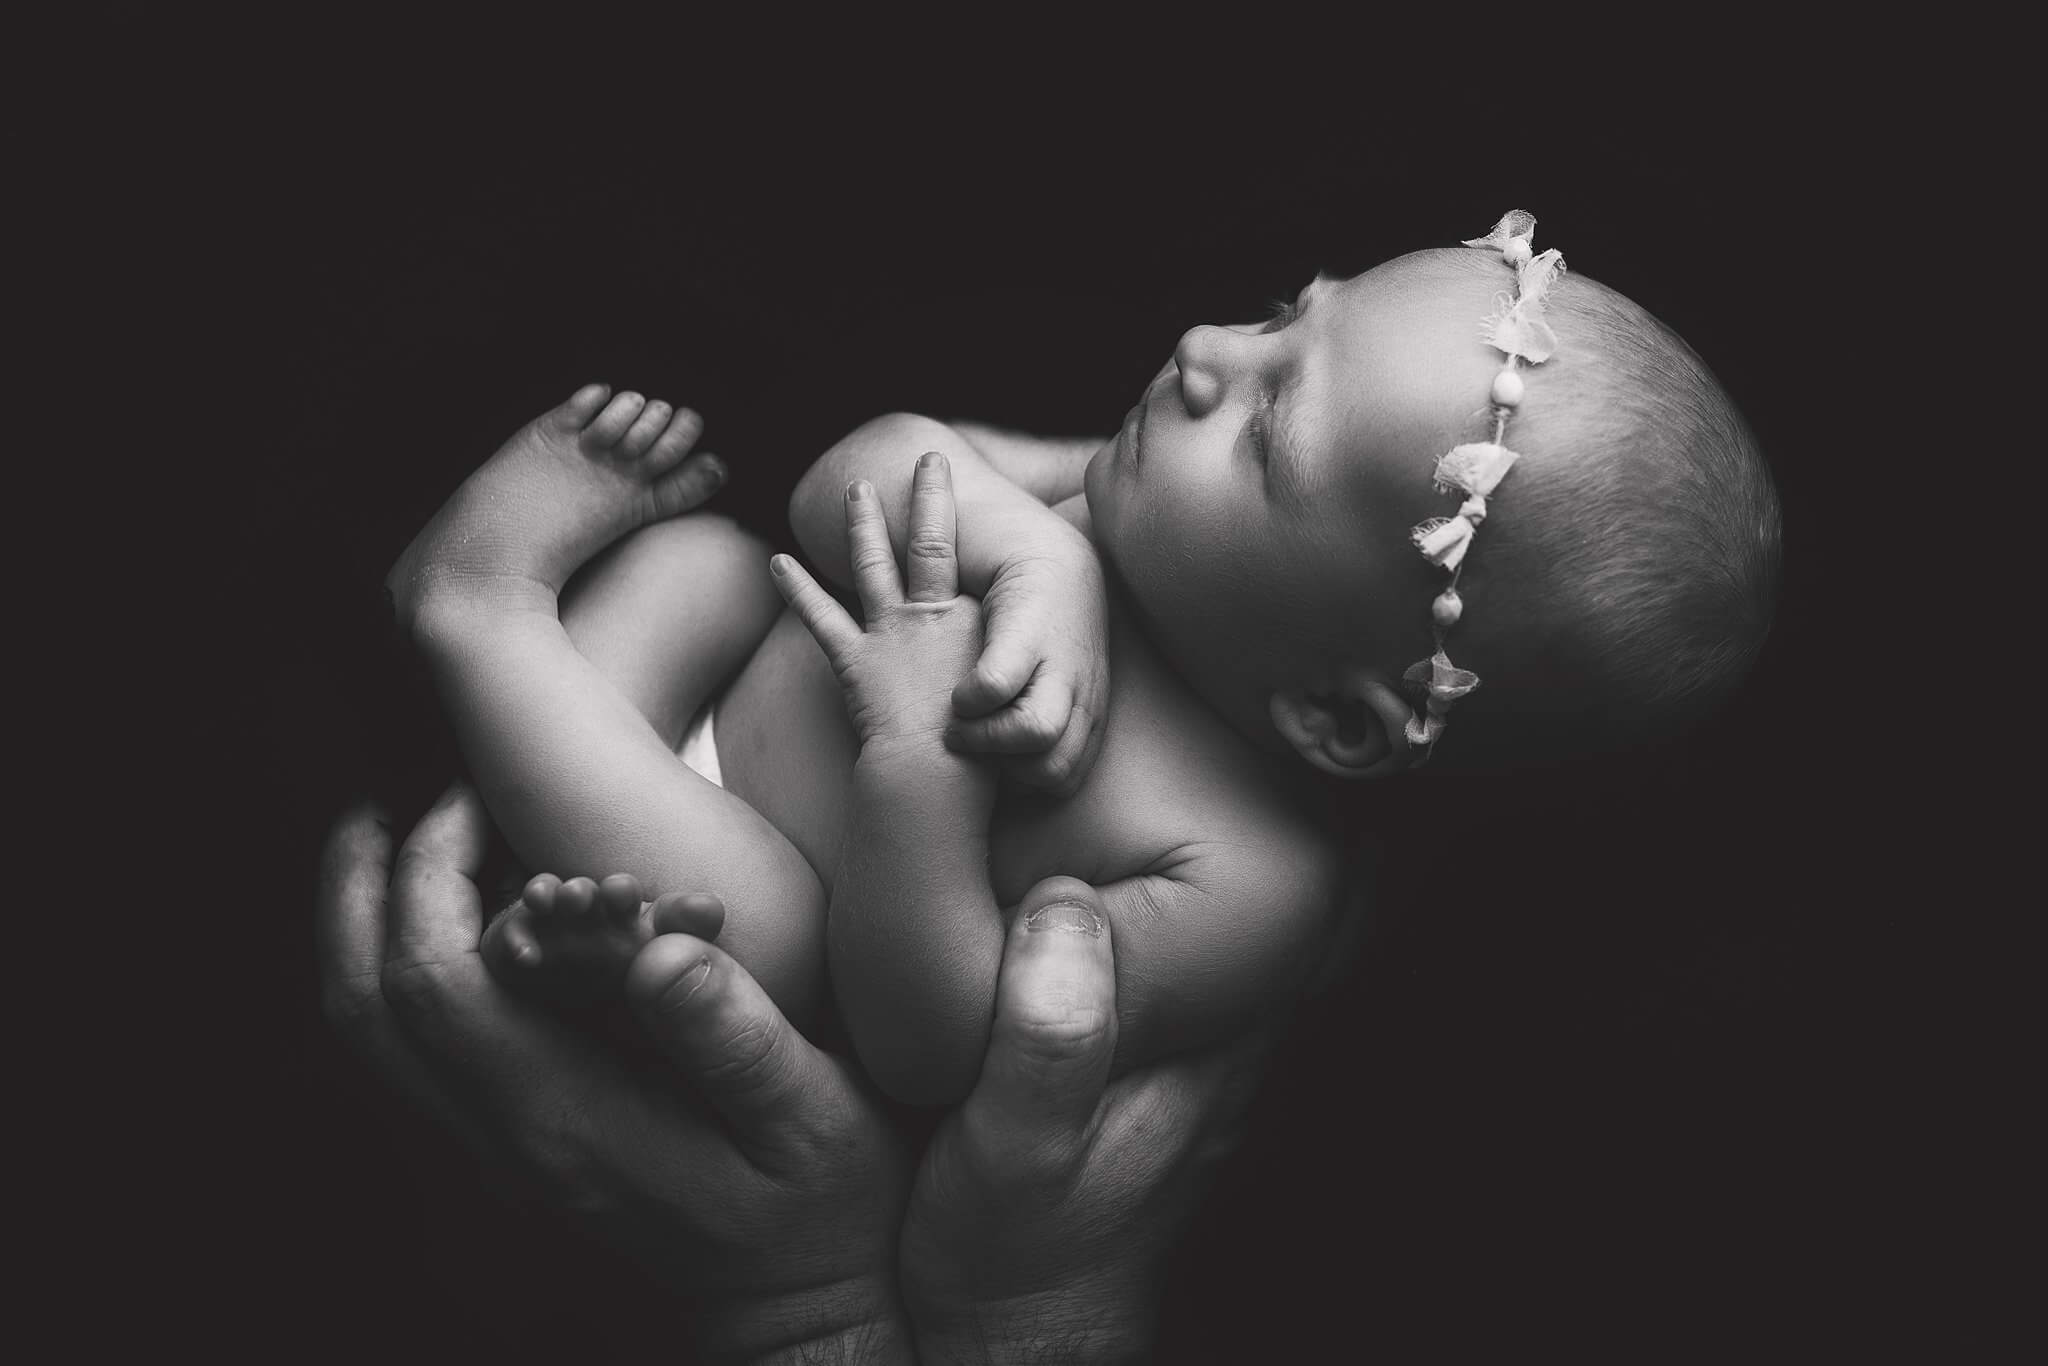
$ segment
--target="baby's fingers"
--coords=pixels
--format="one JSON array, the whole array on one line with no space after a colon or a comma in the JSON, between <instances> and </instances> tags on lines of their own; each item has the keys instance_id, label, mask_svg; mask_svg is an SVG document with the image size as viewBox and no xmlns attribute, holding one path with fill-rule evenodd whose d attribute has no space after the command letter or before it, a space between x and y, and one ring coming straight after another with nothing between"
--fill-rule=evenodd
<instances>
[{"instance_id":1,"label":"baby's fingers","mask_svg":"<svg viewBox=\"0 0 2048 1366\"><path fill-rule=\"evenodd\" d=\"M968 752L1015 755L1042 753L1052 748L1065 731L1073 700L1071 690L1057 679L1043 679L1017 701L994 714L967 720L955 719L948 727L948 741L955 749Z\"/></svg>"},{"instance_id":2,"label":"baby's fingers","mask_svg":"<svg viewBox=\"0 0 2048 1366\"><path fill-rule=\"evenodd\" d=\"M779 591L830 659L837 663L849 646L858 641L862 631L834 598L822 588L808 572L789 555L779 554L770 558L771 575Z\"/></svg>"},{"instance_id":3,"label":"baby's fingers","mask_svg":"<svg viewBox=\"0 0 2048 1366\"><path fill-rule=\"evenodd\" d=\"M913 602L945 602L958 595L958 573L955 546L955 504L946 457L935 451L922 454L913 477L910 526L906 544L906 574L908 599Z\"/></svg>"},{"instance_id":4,"label":"baby's fingers","mask_svg":"<svg viewBox=\"0 0 2048 1366\"><path fill-rule=\"evenodd\" d=\"M853 580L866 616L872 621L880 610L900 602L903 590L888 529L873 486L865 480L855 480L846 490L848 550Z\"/></svg>"},{"instance_id":5,"label":"baby's fingers","mask_svg":"<svg viewBox=\"0 0 2048 1366\"><path fill-rule=\"evenodd\" d=\"M1009 703L1023 692L1039 666L1040 652L1020 633L1002 633L998 626L973 669L954 689L952 699L956 715L962 718L984 717Z\"/></svg>"},{"instance_id":6,"label":"baby's fingers","mask_svg":"<svg viewBox=\"0 0 2048 1366\"><path fill-rule=\"evenodd\" d=\"M1101 749L1103 729L1086 709L1077 704L1070 712L1063 733L1046 753L1006 761L1005 767L1023 784L1061 796L1071 795L1092 767Z\"/></svg>"}]
</instances>

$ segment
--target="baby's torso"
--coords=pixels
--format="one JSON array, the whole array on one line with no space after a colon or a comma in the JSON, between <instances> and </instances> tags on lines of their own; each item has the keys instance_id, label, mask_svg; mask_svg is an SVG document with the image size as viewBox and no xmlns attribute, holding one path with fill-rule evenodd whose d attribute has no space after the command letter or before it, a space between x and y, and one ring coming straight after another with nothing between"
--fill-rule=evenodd
<instances>
[{"instance_id":1,"label":"baby's torso","mask_svg":"<svg viewBox=\"0 0 2048 1366\"><path fill-rule=\"evenodd\" d=\"M1100 885L1152 871L1176 851L1217 835L1216 824L1237 825L1247 803L1261 806L1259 826L1281 842L1299 842L1303 855L1326 850L1328 837L1305 812L1293 811L1262 760L1172 675L1129 621L1113 607L1110 620L1111 697L1101 753L1080 790L1065 800L1052 800L1005 783L991 824L991 878L998 903L1013 906L1035 882L1060 873ZM850 777L859 750L831 667L799 621L786 612L716 706L715 740L725 785L781 829L831 888L845 828Z\"/></svg>"},{"instance_id":2,"label":"baby's torso","mask_svg":"<svg viewBox=\"0 0 2048 1366\"><path fill-rule=\"evenodd\" d=\"M1059 874L1106 888L1127 879L1144 879L1140 895L1106 898L1128 1028L1151 1016L1154 1042L1169 1045L1219 1035L1268 1010L1328 964L1341 923L1344 862L1331 829L1275 766L1232 730L1168 667L1111 594L1108 624L1111 689L1102 750L1079 791L1059 801L1005 783L990 822L990 876L997 904L1014 907L1034 884ZM858 749L833 670L800 622L785 613L717 706L716 739L726 785L784 832L831 888L847 822L850 781ZM1055 509L1087 534L1086 504L1077 497Z\"/></svg>"}]
</instances>

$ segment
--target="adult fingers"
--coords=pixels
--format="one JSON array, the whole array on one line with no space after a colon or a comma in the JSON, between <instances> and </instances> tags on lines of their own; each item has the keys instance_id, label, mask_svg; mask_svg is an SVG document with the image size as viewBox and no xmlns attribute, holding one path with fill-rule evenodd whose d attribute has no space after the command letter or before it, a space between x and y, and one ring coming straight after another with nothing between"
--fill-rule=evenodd
<instances>
[{"instance_id":1,"label":"adult fingers","mask_svg":"<svg viewBox=\"0 0 2048 1366\"><path fill-rule=\"evenodd\" d=\"M385 811L367 801L349 810L332 827L322 853L315 902L317 964L323 1008L330 1023L356 1053L390 1085L446 1129L476 1143L474 1121L437 1082L393 1020L380 986L385 948L385 918L394 844Z\"/></svg>"},{"instance_id":2,"label":"adult fingers","mask_svg":"<svg viewBox=\"0 0 2048 1366\"><path fill-rule=\"evenodd\" d=\"M775 1158L806 1155L805 1139L827 1136L833 1123L845 1114L849 1083L836 1064L809 1044L789 1023L747 971L717 947L685 934L659 935L642 948L629 969L626 986L628 1000L656 1045L705 1101L729 1122L741 1146L757 1163L772 1166Z\"/></svg>"},{"instance_id":3,"label":"adult fingers","mask_svg":"<svg viewBox=\"0 0 2048 1366\"><path fill-rule=\"evenodd\" d=\"M384 956L384 915L394 844L389 828L388 814L374 803L361 802L344 813L331 828L322 850L316 888L316 951L323 1008L331 1024L354 1042L383 1014L379 980Z\"/></svg>"},{"instance_id":4,"label":"adult fingers","mask_svg":"<svg viewBox=\"0 0 2048 1366\"><path fill-rule=\"evenodd\" d=\"M848 550L852 577L866 617L872 622L880 610L900 602L903 590L886 521L873 486L866 479L850 483L846 492Z\"/></svg>"},{"instance_id":5,"label":"adult fingers","mask_svg":"<svg viewBox=\"0 0 2048 1366\"><path fill-rule=\"evenodd\" d=\"M429 1113L480 1151L507 1151L572 1204L604 1201L608 1192L672 1161L720 1180L733 1171L730 1146L705 1115L691 1118L689 1105L651 1096L604 1051L545 1013L518 1002L491 982L477 951L482 901L474 880L485 858L490 828L475 791L458 782L422 819L395 855L389 895L375 900L386 921L378 995L373 1063ZM366 928L347 940L349 961L374 962ZM367 898L369 878L351 882ZM359 925L368 917L359 911L348 922Z\"/></svg>"},{"instance_id":6,"label":"adult fingers","mask_svg":"<svg viewBox=\"0 0 2048 1366\"><path fill-rule=\"evenodd\" d=\"M490 828L487 813L474 789L460 780L451 784L418 823L398 850L392 873L386 957L449 959L475 954L481 930L481 893L477 884L489 846Z\"/></svg>"},{"instance_id":7,"label":"adult fingers","mask_svg":"<svg viewBox=\"0 0 2048 1366\"><path fill-rule=\"evenodd\" d=\"M833 597L793 558L779 553L770 560L771 575L779 591L830 659L839 663L847 648L859 640L861 629Z\"/></svg>"},{"instance_id":8,"label":"adult fingers","mask_svg":"<svg viewBox=\"0 0 2048 1366\"><path fill-rule=\"evenodd\" d=\"M1117 1037L1113 954L1108 920L1096 889L1074 878L1054 877L1035 885L1020 905L1011 926L1000 971L990 1044L979 1080L962 1108L968 1123L1041 1161L1064 1162L1078 1154L1102 1097Z\"/></svg>"},{"instance_id":9,"label":"adult fingers","mask_svg":"<svg viewBox=\"0 0 2048 1366\"><path fill-rule=\"evenodd\" d=\"M907 600L914 602L944 602L958 595L958 570L955 543L955 503L948 462L940 452L927 451L920 457L913 477L910 526L906 544Z\"/></svg>"},{"instance_id":10,"label":"adult fingers","mask_svg":"<svg viewBox=\"0 0 2048 1366\"><path fill-rule=\"evenodd\" d=\"M464 1056L476 1040L489 1036L495 992L478 953L482 922L482 895L476 883L488 848L489 820L475 791L460 781L445 791L398 849L389 894L381 991L411 1039L431 1053Z\"/></svg>"}]
</instances>

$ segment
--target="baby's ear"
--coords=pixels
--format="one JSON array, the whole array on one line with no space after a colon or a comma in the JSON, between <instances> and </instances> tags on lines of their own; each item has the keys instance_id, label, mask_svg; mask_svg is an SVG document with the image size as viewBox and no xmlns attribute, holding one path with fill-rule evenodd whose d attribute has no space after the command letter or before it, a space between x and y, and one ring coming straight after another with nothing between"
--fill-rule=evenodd
<instances>
[{"instance_id":1,"label":"baby's ear","mask_svg":"<svg viewBox=\"0 0 2048 1366\"><path fill-rule=\"evenodd\" d=\"M1336 693L1313 693L1294 687L1272 694L1268 711L1276 730L1308 763L1331 775L1349 780L1376 779L1395 775L1410 766L1413 755L1404 730L1414 710L1395 689L1373 678L1347 680Z\"/></svg>"}]
</instances>

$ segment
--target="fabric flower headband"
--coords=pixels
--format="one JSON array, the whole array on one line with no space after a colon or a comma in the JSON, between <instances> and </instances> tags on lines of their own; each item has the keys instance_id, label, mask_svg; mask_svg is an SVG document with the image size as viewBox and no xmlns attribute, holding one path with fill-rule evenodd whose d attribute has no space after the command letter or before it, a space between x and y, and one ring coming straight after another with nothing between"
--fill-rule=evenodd
<instances>
[{"instance_id":1,"label":"fabric flower headband","mask_svg":"<svg viewBox=\"0 0 2048 1366\"><path fill-rule=\"evenodd\" d=\"M1444 650L1445 633L1460 619L1464 607L1457 587L1474 534L1487 517L1487 500L1520 456L1501 443L1508 418L1524 399L1525 386L1517 363L1542 364L1555 352L1558 339L1544 317L1544 297L1566 268L1558 250L1533 253L1534 215L1518 209L1505 214L1485 237L1464 240L1464 246L1500 249L1504 260L1516 273L1516 289L1483 324L1483 339L1506 357L1491 385L1490 399L1493 433L1490 441L1460 444L1438 459L1433 477L1437 493L1462 492L1465 496L1455 516L1426 519L1412 530L1411 540L1429 561L1451 572L1451 582L1431 604L1435 654L1407 669L1403 681L1427 693L1423 712L1410 718L1404 731L1408 742L1424 751L1416 766L1427 760L1444 729L1451 704L1479 686L1478 675L1454 666Z\"/></svg>"}]
</instances>

